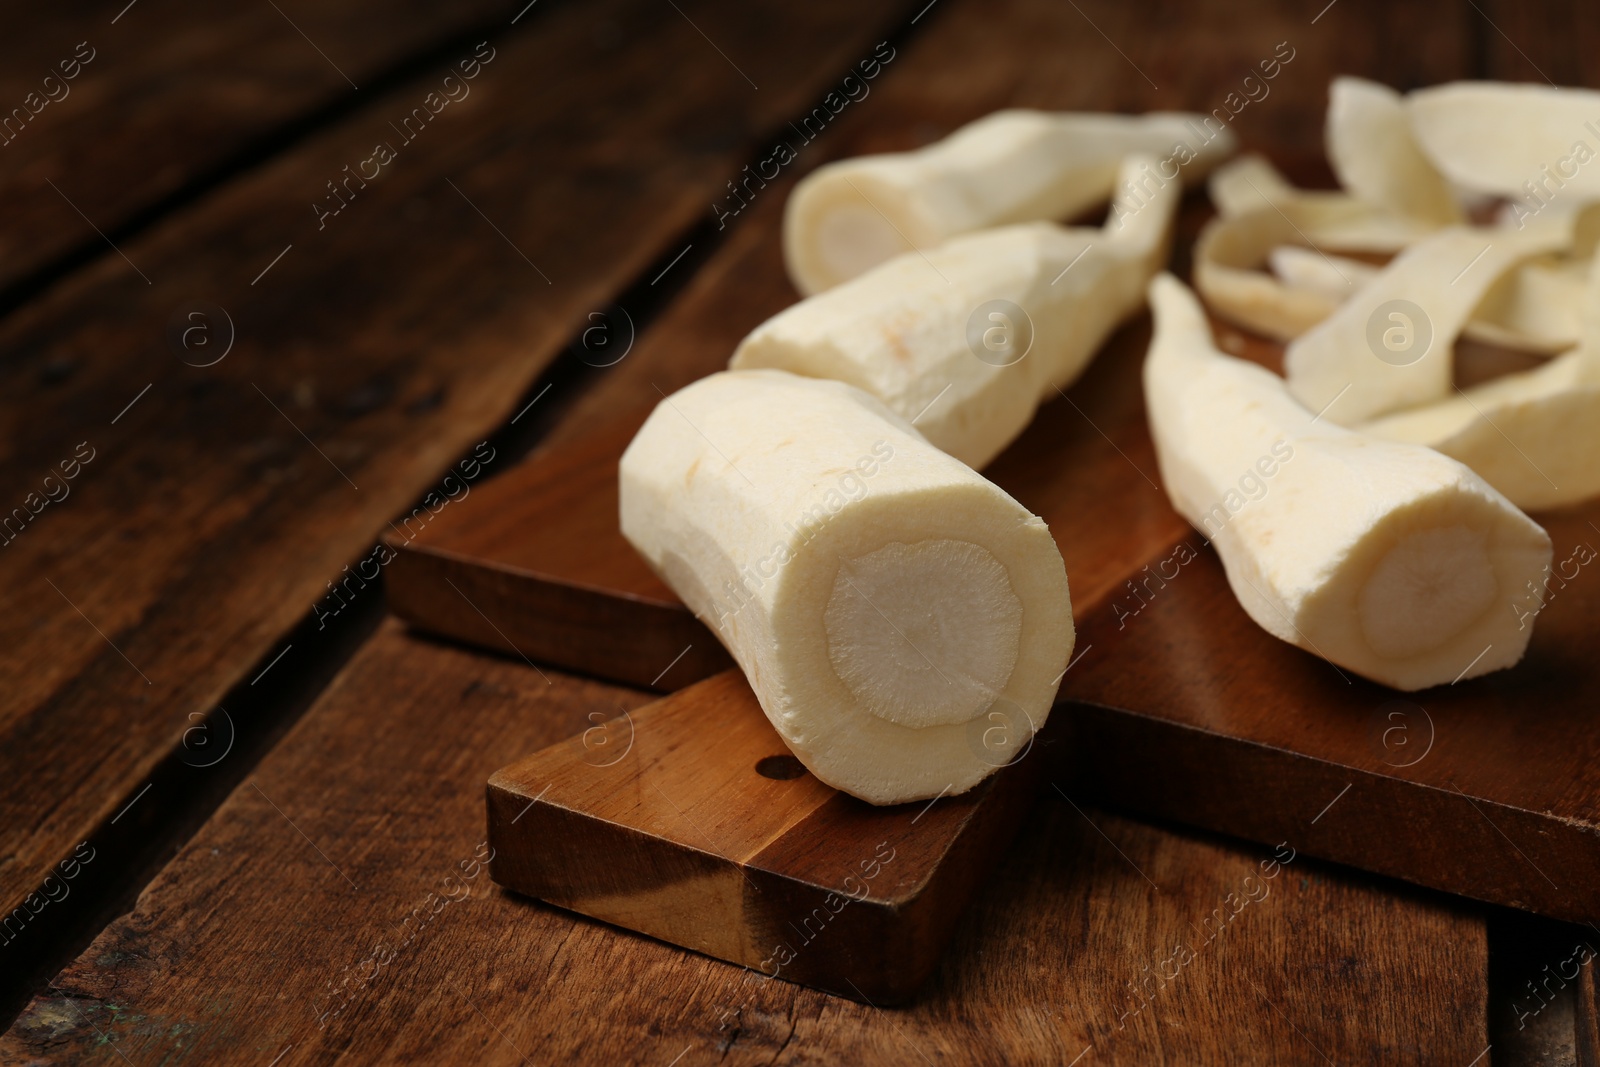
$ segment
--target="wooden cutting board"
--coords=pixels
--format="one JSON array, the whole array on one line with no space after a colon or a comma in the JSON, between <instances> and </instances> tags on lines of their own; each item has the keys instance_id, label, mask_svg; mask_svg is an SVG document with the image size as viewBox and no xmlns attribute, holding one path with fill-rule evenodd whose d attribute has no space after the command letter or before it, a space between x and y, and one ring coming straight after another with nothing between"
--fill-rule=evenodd
<instances>
[{"instance_id":1,"label":"wooden cutting board","mask_svg":"<svg viewBox=\"0 0 1600 1067\"><path fill-rule=\"evenodd\" d=\"M518 892L786 980L874 1004L907 1003L933 971L966 904L1005 851L1032 802L1044 760L1039 754L1058 732L1046 726L1026 755L964 795L878 808L829 788L806 772L768 723L741 671L721 672L639 710L616 717L506 767L488 781L488 819L494 881Z\"/></svg>"},{"instance_id":2,"label":"wooden cutting board","mask_svg":"<svg viewBox=\"0 0 1600 1067\"><path fill-rule=\"evenodd\" d=\"M1307 852L1416 883L1568 920L1600 922L1600 672L1591 648L1600 629L1600 565L1566 566L1571 579L1555 578L1525 663L1509 671L1409 695L1359 680L1266 635L1250 621L1226 588L1220 564L1160 493L1137 380L1148 327L1122 330L1068 395L1042 407L1034 426L985 472L1050 524L1066 559L1080 632L1060 698L1074 723L1074 755L1055 771L1102 801L1271 844L1313 816ZM638 409L535 456L446 511L411 539L396 538L389 590L395 611L418 627L527 658L667 692L729 665L717 641L648 569L616 530L616 462L646 412ZM1600 505L1539 517L1552 530L1557 565L1600 543ZM1219 326L1219 344L1270 365L1280 357L1276 348ZM1479 374L1484 354L1466 353Z\"/></svg>"}]
</instances>

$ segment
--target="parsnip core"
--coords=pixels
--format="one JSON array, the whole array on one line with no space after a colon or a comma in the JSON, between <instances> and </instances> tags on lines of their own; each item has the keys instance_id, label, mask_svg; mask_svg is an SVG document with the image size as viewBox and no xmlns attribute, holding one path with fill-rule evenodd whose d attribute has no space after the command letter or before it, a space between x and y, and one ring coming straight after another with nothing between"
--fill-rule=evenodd
<instances>
[{"instance_id":1,"label":"parsnip core","mask_svg":"<svg viewBox=\"0 0 1600 1067\"><path fill-rule=\"evenodd\" d=\"M1374 652L1387 658L1403 659L1424 654L1444 645L1477 621L1492 604L1496 590L1495 568L1488 551L1486 531L1459 524L1427 528L1404 536L1381 558L1359 595L1358 609L1363 635Z\"/></svg>"},{"instance_id":2,"label":"parsnip core","mask_svg":"<svg viewBox=\"0 0 1600 1067\"><path fill-rule=\"evenodd\" d=\"M842 200L829 208L818 223L814 246L827 269L839 278L853 278L890 259L912 249L908 243L887 220L868 204L853 200Z\"/></svg>"},{"instance_id":3,"label":"parsnip core","mask_svg":"<svg viewBox=\"0 0 1600 1067\"><path fill-rule=\"evenodd\" d=\"M1024 609L1004 565L983 546L955 539L928 539L910 543L892 542L856 558L842 560L824 615L829 660L838 678L868 713L898 725L917 728L964 723L978 717L1004 690L1017 663Z\"/></svg>"}]
</instances>

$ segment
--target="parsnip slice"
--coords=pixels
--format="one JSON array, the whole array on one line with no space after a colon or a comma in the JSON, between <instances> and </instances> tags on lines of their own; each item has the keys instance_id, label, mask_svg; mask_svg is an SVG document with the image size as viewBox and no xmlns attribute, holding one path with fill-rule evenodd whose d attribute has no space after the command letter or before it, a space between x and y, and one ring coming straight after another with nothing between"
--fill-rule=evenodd
<instances>
[{"instance_id":1,"label":"parsnip slice","mask_svg":"<svg viewBox=\"0 0 1600 1067\"><path fill-rule=\"evenodd\" d=\"M1463 222L1463 213L1447 181L1423 153L1415 140L1401 95L1386 86L1360 78L1341 76L1332 80L1325 132L1328 159L1342 187L1356 198L1399 215L1442 225Z\"/></svg>"},{"instance_id":2,"label":"parsnip slice","mask_svg":"<svg viewBox=\"0 0 1600 1067\"><path fill-rule=\"evenodd\" d=\"M1154 157L1152 174L1158 181L1197 180L1234 151L1235 139L1227 127L1205 126L1207 116L1167 113L1133 116L1005 110L968 124L944 139L917 151L859 157L823 166L803 180L788 199L784 223L784 249L790 277L802 295L812 295L857 276L892 257L914 250L928 251L949 238L975 230L1019 222L1066 219L1110 198L1123 158L1139 152Z\"/></svg>"},{"instance_id":3,"label":"parsnip slice","mask_svg":"<svg viewBox=\"0 0 1600 1067\"><path fill-rule=\"evenodd\" d=\"M1200 306L1183 284L1164 274L1150 286L1156 329L1143 375L1146 399L1162 477L1175 508L1216 546L1235 594L1250 617L1271 634L1370 679L1407 691L1509 667L1521 658L1532 631L1514 610L1539 584L1552 555L1548 535L1467 467L1427 448L1390 442L1320 420L1291 398L1282 380L1264 368L1217 352Z\"/></svg>"},{"instance_id":4,"label":"parsnip slice","mask_svg":"<svg viewBox=\"0 0 1600 1067\"><path fill-rule=\"evenodd\" d=\"M1504 274L1483 296L1463 331L1464 338L1535 354L1553 355L1573 347L1578 342L1584 283L1578 265L1540 260L1527 261ZM1288 290L1326 297L1326 312L1306 325L1307 330L1380 272L1381 268L1365 262L1333 254L1323 254L1298 246L1286 245L1272 250L1268 258L1273 272ZM1307 300L1307 318L1316 311Z\"/></svg>"},{"instance_id":5,"label":"parsnip slice","mask_svg":"<svg viewBox=\"0 0 1600 1067\"><path fill-rule=\"evenodd\" d=\"M1494 379L1430 405L1409 409L1365 424L1361 429L1375 436L1427 446L1466 464L1520 508L1537 509L1564 506L1600 496L1600 380L1587 353L1574 350L1530 371Z\"/></svg>"},{"instance_id":6,"label":"parsnip slice","mask_svg":"<svg viewBox=\"0 0 1600 1067\"><path fill-rule=\"evenodd\" d=\"M1537 195L1534 204L1562 199L1574 203L1600 198L1600 165L1594 160L1600 145L1600 93L1593 90L1490 82L1459 82L1413 91L1406 100L1411 125L1424 152L1447 177L1462 187L1518 199Z\"/></svg>"},{"instance_id":7,"label":"parsnip slice","mask_svg":"<svg viewBox=\"0 0 1600 1067\"><path fill-rule=\"evenodd\" d=\"M1365 421L1385 413L1442 398L1451 391L1454 340L1486 292L1510 268L1529 257L1559 249L1571 242L1570 226L1542 225L1520 230L1460 227L1445 229L1405 250L1328 317L1290 343L1284 357L1289 390L1306 406L1343 426Z\"/></svg>"},{"instance_id":8,"label":"parsnip slice","mask_svg":"<svg viewBox=\"0 0 1600 1067\"><path fill-rule=\"evenodd\" d=\"M1324 294L1330 299L1329 310L1353 294L1381 270L1378 266L1349 257L1319 253L1311 249L1295 245L1284 245L1273 249L1267 257L1273 273L1287 286L1293 289Z\"/></svg>"},{"instance_id":9,"label":"parsnip slice","mask_svg":"<svg viewBox=\"0 0 1600 1067\"><path fill-rule=\"evenodd\" d=\"M1263 157L1248 155L1220 166L1208 181L1208 192L1222 220L1247 222L1247 226L1262 227L1257 219L1272 217L1267 208L1274 208L1281 221L1305 243L1327 252L1394 253L1441 228L1430 220L1399 214L1340 191L1304 190L1294 187Z\"/></svg>"},{"instance_id":10,"label":"parsnip slice","mask_svg":"<svg viewBox=\"0 0 1600 1067\"><path fill-rule=\"evenodd\" d=\"M868 391L915 425L933 444L977 469L985 465L1025 428L1042 399L1054 396L1082 372L1111 331L1143 304L1146 283L1164 261L1179 192L1176 182L1137 184L1152 161L1134 155L1123 165L1124 184L1103 229L1065 228L1045 221L1000 228L956 238L935 250L903 254L849 282L795 304L758 327L740 344L729 366L736 368L771 367L806 375L844 381Z\"/></svg>"},{"instance_id":11,"label":"parsnip slice","mask_svg":"<svg viewBox=\"0 0 1600 1067\"><path fill-rule=\"evenodd\" d=\"M1045 720L1074 643L1070 601L1062 558L1045 524L981 475L929 445L914 428L871 396L848 385L769 369L716 373L662 400L621 458L621 530L656 571L719 637L743 668L770 721L791 749L820 780L874 804L889 804L966 791L1014 755Z\"/></svg>"},{"instance_id":12,"label":"parsnip slice","mask_svg":"<svg viewBox=\"0 0 1600 1067\"><path fill-rule=\"evenodd\" d=\"M1428 405L1402 411L1363 425L1362 430L1388 439L1426 445L1463 462L1520 507L1534 509L1565 506L1600 496L1600 270L1594 270L1581 300L1584 339L1579 347L1533 370L1502 376Z\"/></svg>"}]
</instances>

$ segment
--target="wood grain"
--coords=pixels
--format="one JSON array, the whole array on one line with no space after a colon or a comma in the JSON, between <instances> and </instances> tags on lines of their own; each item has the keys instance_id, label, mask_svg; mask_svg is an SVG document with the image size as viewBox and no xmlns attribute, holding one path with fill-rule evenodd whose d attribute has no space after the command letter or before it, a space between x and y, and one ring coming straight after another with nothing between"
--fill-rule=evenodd
<instances>
[{"instance_id":1,"label":"wood grain","mask_svg":"<svg viewBox=\"0 0 1600 1067\"><path fill-rule=\"evenodd\" d=\"M315 628L354 600L376 598L374 540L392 519L421 521L460 498L493 457L472 447L513 414L518 397L582 322L709 216L708 197L745 159L755 134L803 107L875 43L894 13L841 4L742 7L709 27L762 85L756 92L671 5L612 0L540 13L538 32L496 37L469 94L404 141L393 125L424 104L451 67L432 68L126 245L1 322L0 500L38 512L0 550L0 637L9 653L0 666L0 915L10 915L76 845L139 798L155 767L179 752L185 735L265 670L296 670L296 649L274 667L284 633L311 612ZM221 306L237 330L227 358L202 369L179 359L213 353L167 348L164 336L175 311L196 298ZM375 140L395 141L400 155L320 230L312 206L343 167L369 156ZM59 502L37 505L75 454L90 455ZM689 56L661 92L661 55Z\"/></svg>"},{"instance_id":2,"label":"wood grain","mask_svg":"<svg viewBox=\"0 0 1600 1067\"><path fill-rule=\"evenodd\" d=\"M493 880L511 890L789 981L870 1003L901 1004L910 1001L931 974L983 871L993 868L1034 801L1043 760L1032 752L963 795L877 808L828 787L804 770L769 723L741 671L724 671L634 712L597 719L585 732L497 770L488 783L488 836ZM1049 744L1048 724L1034 748Z\"/></svg>"},{"instance_id":3,"label":"wood grain","mask_svg":"<svg viewBox=\"0 0 1600 1067\"><path fill-rule=\"evenodd\" d=\"M1576 1060L1578 1067L1600 1067L1600 985L1597 981L1595 967L1592 960L1581 972L1577 985L1575 1020L1575 1040Z\"/></svg>"},{"instance_id":4,"label":"wood grain","mask_svg":"<svg viewBox=\"0 0 1600 1067\"><path fill-rule=\"evenodd\" d=\"M297 135L321 113L355 107L359 87L371 97L393 70L443 42L500 22L504 5L483 0L439 6L415 0L351 3L323 7L297 2L228 5L202 9L181 0L141 0L135 5L48 4L9 20L0 42L0 119L0 192L7 209L0 223L0 291L78 250L90 258L117 255L94 230L113 234L173 198L207 184Z\"/></svg>"},{"instance_id":5,"label":"wood grain","mask_svg":"<svg viewBox=\"0 0 1600 1067\"><path fill-rule=\"evenodd\" d=\"M509 753L533 752L646 699L641 695L427 642L388 624L320 700L145 892L0 1038L0 1064L42 1064L119 1059L107 1044L134 1063L297 1064L413 1062L558 1063L836 1063L1066 1064L1093 1045L1083 1064L1384 1062L1468 1064L1487 1045L1483 922L1447 902L1369 883L1303 858L1263 868L1273 852L1158 830L1061 799L1045 803L1021 827L1018 847L998 865L979 868L980 894L919 1004L891 1014L686 952L493 889L487 875L482 784ZM1166 965L1180 941L1195 958Z\"/></svg>"}]
</instances>

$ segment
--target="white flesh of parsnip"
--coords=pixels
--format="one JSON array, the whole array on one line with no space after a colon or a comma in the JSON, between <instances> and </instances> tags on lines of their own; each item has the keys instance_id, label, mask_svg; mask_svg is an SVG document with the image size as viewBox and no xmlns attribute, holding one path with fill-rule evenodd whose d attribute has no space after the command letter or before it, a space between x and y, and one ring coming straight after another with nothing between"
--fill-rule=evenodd
<instances>
[{"instance_id":1,"label":"white flesh of parsnip","mask_svg":"<svg viewBox=\"0 0 1600 1067\"><path fill-rule=\"evenodd\" d=\"M1160 160L1163 179L1196 181L1235 150L1235 138L1227 128L1204 128L1206 116L1168 113L1133 116L1009 110L993 113L918 151L853 158L823 166L799 183L786 204L783 246L790 276L802 295L810 295L844 282L895 256L917 249L926 251L961 233L1018 222L1066 219L1108 200L1124 157L1143 153Z\"/></svg>"},{"instance_id":2,"label":"white flesh of parsnip","mask_svg":"<svg viewBox=\"0 0 1600 1067\"><path fill-rule=\"evenodd\" d=\"M1463 221L1463 213L1447 181L1426 157L1415 140L1401 95L1383 84L1345 75L1332 80L1325 132L1328 159L1342 187L1360 200L1401 215L1445 225Z\"/></svg>"},{"instance_id":3,"label":"white flesh of parsnip","mask_svg":"<svg viewBox=\"0 0 1600 1067\"><path fill-rule=\"evenodd\" d=\"M1512 269L1495 282L1479 302L1462 333L1467 339L1538 354L1553 355L1571 348L1579 340L1579 320L1584 301L1584 280L1574 264L1533 260ZM1267 261L1286 289L1296 294L1306 294L1307 322L1294 336L1327 317L1341 303L1382 270L1363 261L1288 244L1271 250ZM1327 302L1324 310L1317 314L1309 302L1319 296Z\"/></svg>"},{"instance_id":4,"label":"white flesh of parsnip","mask_svg":"<svg viewBox=\"0 0 1600 1067\"><path fill-rule=\"evenodd\" d=\"M715 373L662 400L624 454L620 469L621 528L661 577L722 640L746 674L768 718L791 750L821 781L876 805L963 793L1017 753L1048 714L1075 640L1067 580L1059 551L1046 525L987 479L927 443L915 429L872 397L850 385L769 370Z\"/></svg>"},{"instance_id":5,"label":"white flesh of parsnip","mask_svg":"<svg viewBox=\"0 0 1600 1067\"><path fill-rule=\"evenodd\" d=\"M1530 510L1575 504L1600 495L1600 269L1593 273L1584 304L1584 337L1579 347L1533 370L1503 376L1461 391L1436 403L1402 411L1363 425L1362 430L1389 439L1426 445L1463 462L1520 507Z\"/></svg>"},{"instance_id":6,"label":"white flesh of parsnip","mask_svg":"<svg viewBox=\"0 0 1600 1067\"><path fill-rule=\"evenodd\" d=\"M1199 304L1181 283L1164 274L1151 283L1155 333L1144 371L1146 402L1162 477L1175 508L1216 546L1232 589L1249 616L1271 634L1370 679L1404 690L1415 690L1511 666L1521 658L1532 630L1513 608L1526 603L1552 557L1547 534L1467 467L1428 448L1391 442L1320 420L1291 397L1282 380L1262 367L1218 352Z\"/></svg>"},{"instance_id":7,"label":"white flesh of parsnip","mask_svg":"<svg viewBox=\"0 0 1600 1067\"><path fill-rule=\"evenodd\" d=\"M1329 310L1350 296L1379 272L1381 268L1361 260L1319 252L1297 245L1282 245L1269 252L1268 260L1273 272L1284 284L1292 289L1324 295L1330 299Z\"/></svg>"},{"instance_id":8,"label":"white flesh of parsnip","mask_svg":"<svg viewBox=\"0 0 1600 1067\"><path fill-rule=\"evenodd\" d=\"M1465 188L1525 201L1530 207L1559 198L1574 203L1600 198L1600 163L1594 159L1600 140L1600 92L1584 89L1488 82L1458 82L1414 91L1407 97L1407 110L1419 144L1436 166L1451 180Z\"/></svg>"},{"instance_id":9,"label":"white flesh of parsnip","mask_svg":"<svg viewBox=\"0 0 1600 1067\"><path fill-rule=\"evenodd\" d=\"M1406 249L1326 318L1287 345L1285 366L1289 389L1302 403L1340 425L1352 425L1401 408L1439 400L1452 390L1454 340L1491 285L1519 261L1564 247L1571 239L1570 220L1518 230L1459 227L1444 229ZM1382 358L1371 338L1376 320L1379 339L1393 338L1394 359ZM1382 310L1394 300L1408 301L1412 309Z\"/></svg>"},{"instance_id":10,"label":"white flesh of parsnip","mask_svg":"<svg viewBox=\"0 0 1600 1067\"><path fill-rule=\"evenodd\" d=\"M1117 199L1102 229L1066 228L1047 222L1021 224L959 237L934 250L903 254L847 283L796 304L755 329L736 349L731 368L773 367L814 377L838 379L867 390L915 425L936 446L976 468L982 468L1027 426L1041 400L1054 396L1081 373L1110 332L1144 304L1146 283L1166 260L1172 219L1180 193L1177 182L1158 183L1149 172L1154 161L1135 156L1125 163ZM1018 361L980 359L977 348L993 331L1016 346L1031 333L1031 345ZM1006 308L978 314L994 299L1020 307L1025 319Z\"/></svg>"}]
</instances>

